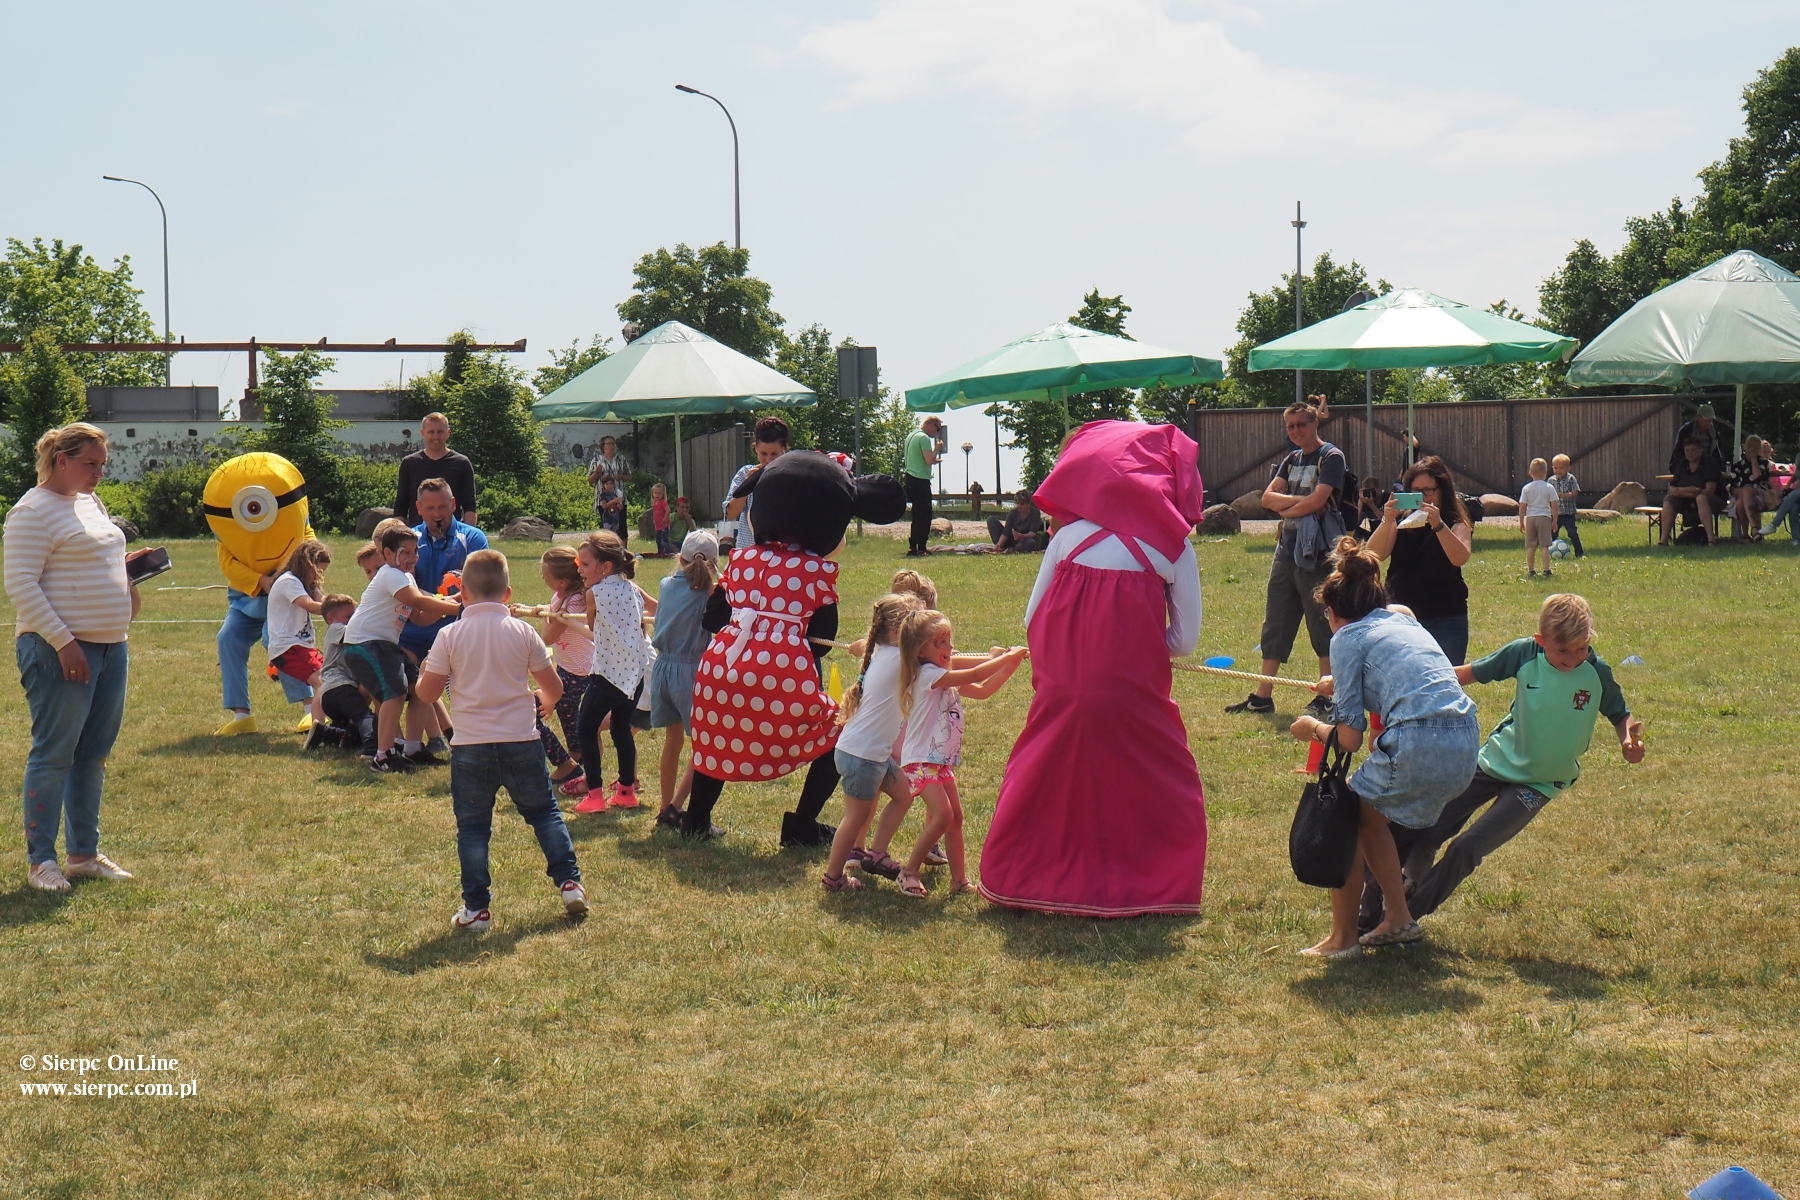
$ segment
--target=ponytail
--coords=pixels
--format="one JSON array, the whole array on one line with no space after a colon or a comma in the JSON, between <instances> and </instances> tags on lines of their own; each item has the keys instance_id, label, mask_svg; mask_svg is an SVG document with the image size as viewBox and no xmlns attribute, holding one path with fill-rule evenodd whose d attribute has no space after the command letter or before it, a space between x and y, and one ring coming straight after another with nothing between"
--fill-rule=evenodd
<instances>
[{"instance_id":1,"label":"ponytail","mask_svg":"<svg viewBox=\"0 0 1800 1200\"><path fill-rule=\"evenodd\" d=\"M874 602L870 628L865 641L865 652L856 682L846 691L839 714L839 725L845 723L854 715L863 698L863 684L877 646L893 644L897 641L900 630L908 615L922 606L916 595L890 593L879 598Z\"/></svg>"},{"instance_id":2,"label":"ponytail","mask_svg":"<svg viewBox=\"0 0 1800 1200\"><path fill-rule=\"evenodd\" d=\"M1349 534L1339 539L1332 558L1333 568L1331 573L1315 592L1316 600L1346 622L1357 622L1375 609L1385 607L1389 602L1389 597L1380 577L1380 559Z\"/></svg>"}]
</instances>

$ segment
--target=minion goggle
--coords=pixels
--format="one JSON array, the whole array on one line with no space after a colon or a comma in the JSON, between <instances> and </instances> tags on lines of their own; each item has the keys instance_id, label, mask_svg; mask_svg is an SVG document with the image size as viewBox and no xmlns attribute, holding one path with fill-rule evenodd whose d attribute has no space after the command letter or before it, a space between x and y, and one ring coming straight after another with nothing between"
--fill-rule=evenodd
<instances>
[{"instance_id":1,"label":"minion goggle","mask_svg":"<svg viewBox=\"0 0 1800 1200\"><path fill-rule=\"evenodd\" d=\"M271 528L278 519L279 511L305 498L307 489L303 483L278 497L269 489L260 485L250 485L242 488L233 496L229 507L202 504L204 515L230 519L247 532L258 533Z\"/></svg>"}]
</instances>

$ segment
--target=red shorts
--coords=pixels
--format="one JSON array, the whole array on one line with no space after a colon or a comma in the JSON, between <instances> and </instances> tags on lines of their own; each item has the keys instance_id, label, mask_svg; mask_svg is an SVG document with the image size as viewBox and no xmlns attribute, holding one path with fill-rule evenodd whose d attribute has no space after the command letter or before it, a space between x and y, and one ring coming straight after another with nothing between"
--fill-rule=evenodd
<instances>
[{"instance_id":1,"label":"red shorts","mask_svg":"<svg viewBox=\"0 0 1800 1200\"><path fill-rule=\"evenodd\" d=\"M270 662L279 672L302 682L306 682L321 672L323 662L321 653L315 648L294 645Z\"/></svg>"}]
</instances>

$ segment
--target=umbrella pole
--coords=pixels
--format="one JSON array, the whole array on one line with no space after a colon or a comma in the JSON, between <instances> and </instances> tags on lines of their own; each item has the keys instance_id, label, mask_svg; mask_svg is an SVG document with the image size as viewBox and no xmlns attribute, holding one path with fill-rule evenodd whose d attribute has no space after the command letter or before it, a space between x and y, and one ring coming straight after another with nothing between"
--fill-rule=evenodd
<instances>
[{"instance_id":1,"label":"umbrella pole","mask_svg":"<svg viewBox=\"0 0 1800 1200\"><path fill-rule=\"evenodd\" d=\"M1407 374L1408 413L1407 418L1407 442L1404 461L1406 467L1410 468L1414 463L1415 448L1414 415L1414 400L1417 368L1409 368Z\"/></svg>"},{"instance_id":2,"label":"umbrella pole","mask_svg":"<svg viewBox=\"0 0 1800 1200\"><path fill-rule=\"evenodd\" d=\"M1372 480L1374 476L1374 439L1372 370L1365 370L1365 480Z\"/></svg>"},{"instance_id":3,"label":"umbrella pole","mask_svg":"<svg viewBox=\"0 0 1800 1200\"><path fill-rule=\"evenodd\" d=\"M675 414L674 419L674 445L675 471L678 497L686 494L683 475L681 429L680 414Z\"/></svg>"},{"instance_id":4,"label":"umbrella pole","mask_svg":"<svg viewBox=\"0 0 1800 1200\"><path fill-rule=\"evenodd\" d=\"M1734 439L1740 446L1746 437L1743 428L1743 419L1746 384L1738 383L1735 389L1736 395L1734 433Z\"/></svg>"},{"instance_id":5,"label":"umbrella pole","mask_svg":"<svg viewBox=\"0 0 1800 1200\"><path fill-rule=\"evenodd\" d=\"M1064 428L1065 439L1071 430L1071 423L1067 400L1067 388L1059 388L1058 390Z\"/></svg>"}]
</instances>

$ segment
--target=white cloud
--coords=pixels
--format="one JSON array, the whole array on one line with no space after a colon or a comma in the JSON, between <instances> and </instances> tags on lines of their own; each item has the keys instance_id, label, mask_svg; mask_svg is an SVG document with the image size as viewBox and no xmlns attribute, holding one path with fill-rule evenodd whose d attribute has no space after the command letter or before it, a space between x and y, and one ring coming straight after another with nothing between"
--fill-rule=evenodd
<instances>
[{"instance_id":1,"label":"white cloud","mask_svg":"<svg viewBox=\"0 0 1800 1200\"><path fill-rule=\"evenodd\" d=\"M882 0L868 17L812 28L796 46L798 54L846 76L846 100L879 104L947 90L987 93L1013 103L1022 113L1057 115L1100 109L1123 110L1176 126L1185 145L1209 160L1324 151L1356 155L1408 153L1453 165L1528 165L1623 151L1669 119L1665 112L1602 120L1480 90L1432 91L1371 79L1278 67L1234 43L1223 19L1182 19L1159 0Z\"/></svg>"}]
</instances>

